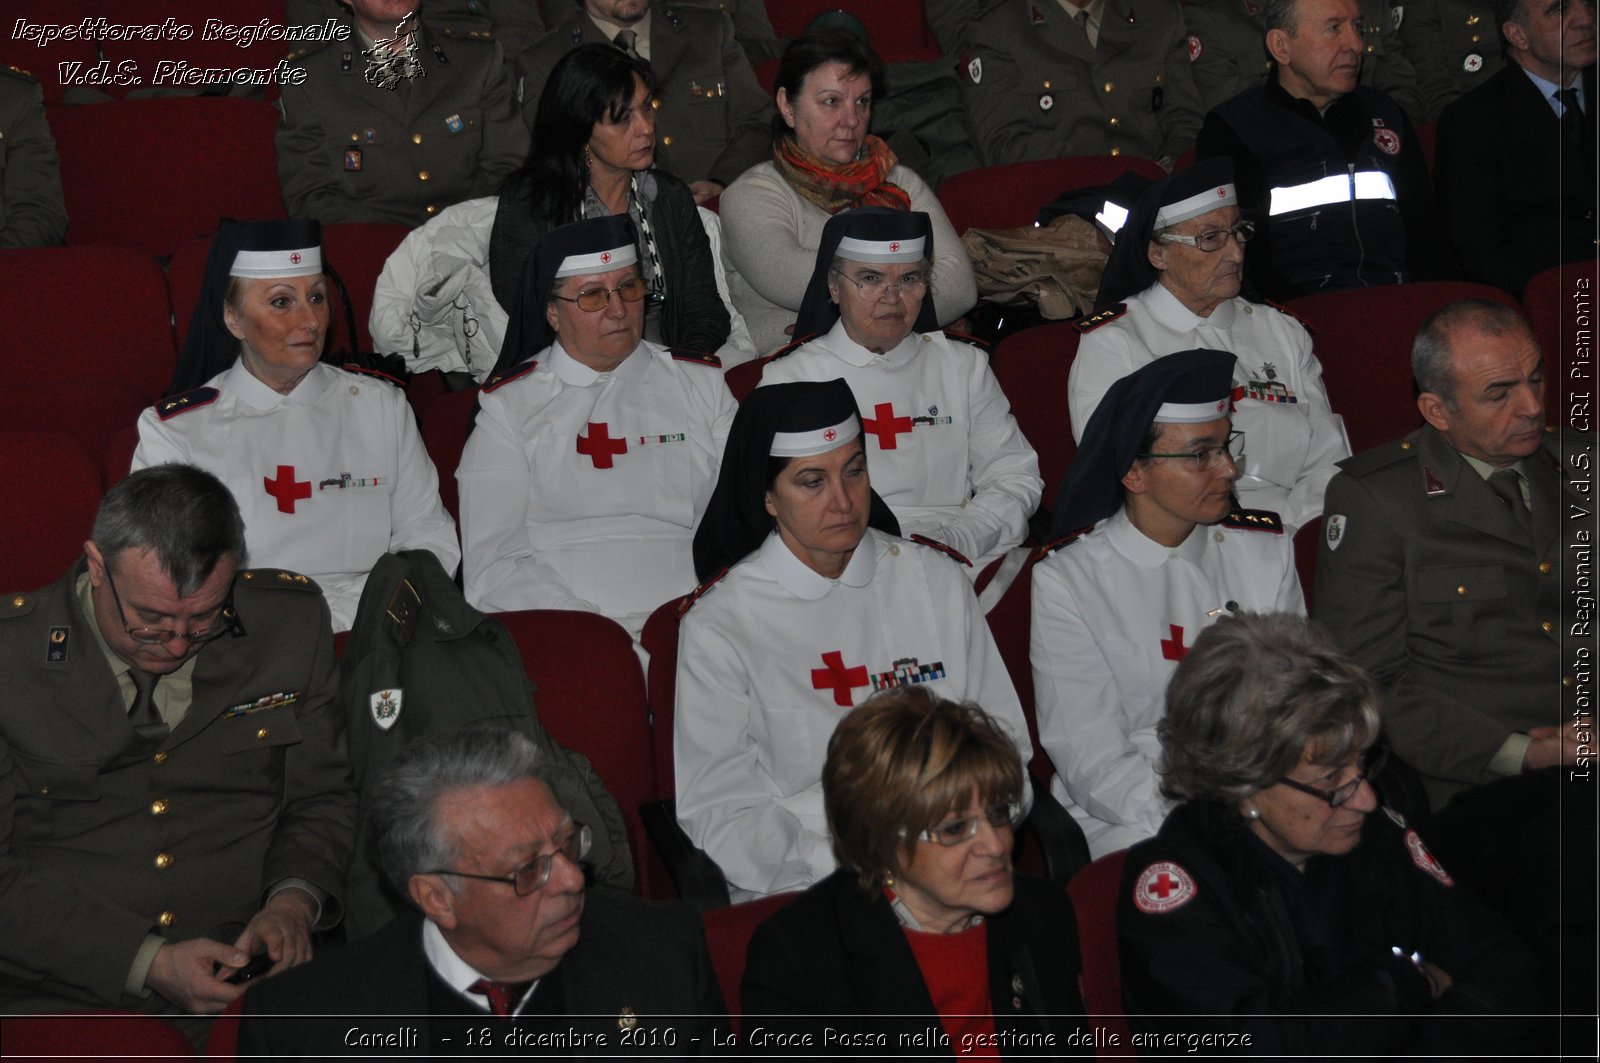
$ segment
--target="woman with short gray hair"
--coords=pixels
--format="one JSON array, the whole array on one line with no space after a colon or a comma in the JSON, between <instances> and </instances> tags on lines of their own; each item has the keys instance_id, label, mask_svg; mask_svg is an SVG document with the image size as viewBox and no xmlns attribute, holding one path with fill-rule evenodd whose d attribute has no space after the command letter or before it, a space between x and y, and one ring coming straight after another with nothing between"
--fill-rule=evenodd
<instances>
[{"instance_id":1,"label":"woman with short gray hair","mask_svg":"<svg viewBox=\"0 0 1600 1063\"><path fill-rule=\"evenodd\" d=\"M1486 907L1462 891L1401 815L1381 806L1372 782L1382 763L1378 688L1372 678L1338 651L1323 631L1298 615L1245 613L1220 619L1200 635L1170 681L1161 725L1163 793L1182 802L1167 818L1157 836L1128 850L1117 913L1125 1003L1136 1028L1193 1033L1215 1022L1202 1016L1238 1016L1215 1030L1249 1034L1251 1051L1275 1054L1501 1054L1529 1033L1499 1019L1493 1025L1445 1021L1433 1016L1533 1011L1534 958ZM1373 1016L1419 1016L1415 1021L1373 1022Z\"/></svg>"}]
</instances>

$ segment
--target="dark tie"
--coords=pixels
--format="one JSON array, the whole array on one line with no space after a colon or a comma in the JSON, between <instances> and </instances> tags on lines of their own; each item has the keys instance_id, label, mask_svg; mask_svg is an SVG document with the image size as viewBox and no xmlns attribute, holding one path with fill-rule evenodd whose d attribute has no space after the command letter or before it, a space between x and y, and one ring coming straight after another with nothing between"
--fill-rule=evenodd
<instances>
[{"instance_id":1,"label":"dark tie","mask_svg":"<svg viewBox=\"0 0 1600 1063\"><path fill-rule=\"evenodd\" d=\"M1531 513L1522 496L1520 485L1520 473L1514 469L1506 468L1494 472L1488 479L1489 486L1507 505L1520 527L1531 536L1532 522Z\"/></svg>"},{"instance_id":2,"label":"dark tie","mask_svg":"<svg viewBox=\"0 0 1600 1063\"><path fill-rule=\"evenodd\" d=\"M1079 26L1089 40L1092 48L1095 42L1089 32L1089 14L1086 9L1081 9L1072 17Z\"/></svg>"},{"instance_id":3,"label":"dark tie","mask_svg":"<svg viewBox=\"0 0 1600 1063\"><path fill-rule=\"evenodd\" d=\"M1581 150L1584 137L1584 117L1579 105L1576 86L1561 89L1553 94L1555 99L1563 105L1563 112L1560 119L1563 148L1570 151Z\"/></svg>"},{"instance_id":4,"label":"dark tie","mask_svg":"<svg viewBox=\"0 0 1600 1063\"><path fill-rule=\"evenodd\" d=\"M510 1017L533 983L529 981L514 983L500 982L487 979L479 979L468 988L468 992L486 997L492 1014L502 1017Z\"/></svg>"},{"instance_id":5,"label":"dark tie","mask_svg":"<svg viewBox=\"0 0 1600 1063\"><path fill-rule=\"evenodd\" d=\"M141 737L150 738L166 737L168 727L154 704L153 691L162 676L130 667L128 673L137 693L127 715Z\"/></svg>"},{"instance_id":6,"label":"dark tie","mask_svg":"<svg viewBox=\"0 0 1600 1063\"><path fill-rule=\"evenodd\" d=\"M630 29L624 29L619 31L613 39L613 43L620 49L634 58L641 58L636 48L637 33Z\"/></svg>"}]
</instances>

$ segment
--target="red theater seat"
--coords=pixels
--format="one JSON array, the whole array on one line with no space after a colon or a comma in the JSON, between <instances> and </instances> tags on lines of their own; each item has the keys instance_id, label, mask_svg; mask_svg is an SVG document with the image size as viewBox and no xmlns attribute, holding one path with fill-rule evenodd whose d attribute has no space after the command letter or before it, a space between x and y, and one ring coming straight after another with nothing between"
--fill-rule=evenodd
<instances>
[{"instance_id":1,"label":"red theater seat","mask_svg":"<svg viewBox=\"0 0 1600 1063\"><path fill-rule=\"evenodd\" d=\"M28 591L48 585L63 575L81 554L99 504L102 488L99 462L71 438L55 433L0 431L0 497L7 501L0 509L0 591Z\"/></svg>"},{"instance_id":2,"label":"red theater seat","mask_svg":"<svg viewBox=\"0 0 1600 1063\"><path fill-rule=\"evenodd\" d=\"M1522 304L1545 358L1547 416L1551 421L1586 430L1594 430L1597 371L1596 354L1597 295L1600 291L1600 260L1590 259L1549 268L1531 278L1523 293Z\"/></svg>"},{"instance_id":3,"label":"red theater seat","mask_svg":"<svg viewBox=\"0 0 1600 1063\"><path fill-rule=\"evenodd\" d=\"M1137 157L1104 155L1051 158L979 168L953 175L941 184L937 196L958 234L974 226L984 228L1012 228L1033 224L1040 209L1066 191L1109 184L1129 169L1154 180L1165 175L1157 163Z\"/></svg>"},{"instance_id":4,"label":"red theater seat","mask_svg":"<svg viewBox=\"0 0 1600 1063\"><path fill-rule=\"evenodd\" d=\"M386 261L410 231L406 226L393 223L329 223L322 226L326 261L338 274L348 294L355 321L358 349L363 352L372 352L374 345L368 325L376 283ZM350 350L342 309L336 306L329 336L344 337L334 349L344 351Z\"/></svg>"},{"instance_id":5,"label":"red theater seat","mask_svg":"<svg viewBox=\"0 0 1600 1063\"><path fill-rule=\"evenodd\" d=\"M1049 509L1075 451L1067 403L1069 373L1077 352L1081 333L1069 322L1055 322L1015 332L1002 339L991 359L992 368L1025 437L1038 453L1044 488L1042 504Z\"/></svg>"},{"instance_id":6,"label":"red theater seat","mask_svg":"<svg viewBox=\"0 0 1600 1063\"><path fill-rule=\"evenodd\" d=\"M195 1060L194 1048L182 1032L161 1018L134 1011L101 1010L51 1015L9 1015L4 1020L4 1059L18 1062L136 1058L142 1060Z\"/></svg>"},{"instance_id":7,"label":"red theater seat","mask_svg":"<svg viewBox=\"0 0 1600 1063\"><path fill-rule=\"evenodd\" d=\"M718 908L703 914L705 932L713 965L729 1014L731 1027L736 1034L740 1032L740 1017L742 1013L740 986L745 968L749 942L756 928L769 917L792 901L799 894L787 893L774 895L746 903Z\"/></svg>"},{"instance_id":8,"label":"red theater seat","mask_svg":"<svg viewBox=\"0 0 1600 1063\"><path fill-rule=\"evenodd\" d=\"M420 430L424 444L437 470L441 500L454 519L459 523L459 494L456 471L471 428L470 419L475 408L478 389L470 389L444 394L430 403L420 420Z\"/></svg>"},{"instance_id":9,"label":"red theater seat","mask_svg":"<svg viewBox=\"0 0 1600 1063\"><path fill-rule=\"evenodd\" d=\"M1116 910L1120 881L1127 852L1119 849L1096 860L1073 877L1067 886L1075 911L1078 927L1082 965L1081 984L1084 1003L1094 1028L1115 1035L1117 1044L1124 1046L1131 1044L1131 1030L1124 1014L1121 992L1120 961L1116 931ZM1124 1056L1123 1052L1106 1051L1105 1056Z\"/></svg>"},{"instance_id":10,"label":"red theater seat","mask_svg":"<svg viewBox=\"0 0 1600 1063\"><path fill-rule=\"evenodd\" d=\"M867 30L871 45L885 63L938 60L942 54L925 20L922 0L767 0L766 9L776 35L779 39L799 36L813 19L824 13L843 10L857 17Z\"/></svg>"}]
</instances>

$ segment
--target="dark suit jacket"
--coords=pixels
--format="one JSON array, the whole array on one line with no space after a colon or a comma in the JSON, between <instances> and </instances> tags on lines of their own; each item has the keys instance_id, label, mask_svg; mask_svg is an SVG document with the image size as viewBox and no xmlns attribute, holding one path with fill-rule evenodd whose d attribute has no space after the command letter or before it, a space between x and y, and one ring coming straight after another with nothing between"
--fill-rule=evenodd
<instances>
[{"instance_id":1,"label":"dark suit jacket","mask_svg":"<svg viewBox=\"0 0 1600 1063\"><path fill-rule=\"evenodd\" d=\"M1423 774L1434 810L1467 786L1493 781L1486 767L1509 734L1570 719L1578 686L1562 684L1564 670L1573 668L1570 648L1564 652L1562 622L1576 623L1577 567L1563 544L1576 544L1580 515L1592 513L1593 503L1573 490L1569 482L1593 474L1563 467L1563 444L1554 434L1522 464L1530 485L1533 535L1523 532L1508 507L1436 430L1428 427L1345 460L1327 490L1312 614L1351 656L1385 686L1384 726L1395 751ZM1567 635L1570 644L1593 633Z\"/></svg>"},{"instance_id":2,"label":"dark suit jacket","mask_svg":"<svg viewBox=\"0 0 1600 1063\"><path fill-rule=\"evenodd\" d=\"M37 593L8 596L0 605L0 670L6 689L0 703L0 1011L92 1006L157 1007L162 1001L123 997L123 989L139 947L151 932L179 940L204 936L221 924L248 921L260 908L267 888L288 877L304 879L327 893L322 924L335 921L354 834L356 810L334 670L328 608L314 582L294 574L267 569L241 572L232 587L239 634L224 634L201 649L194 664L192 705L165 740L140 738L73 588L86 563L82 559L61 581Z\"/></svg>"},{"instance_id":3,"label":"dark suit jacket","mask_svg":"<svg viewBox=\"0 0 1600 1063\"><path fill-rule=\"evenodd\" d=\"M1440 203L1465 276L1519 294L1532 275L1555 264L1594 257L1596 180L1594 128L1597 99L1594 66L1583 73L1589 110L1584 151L1561 151L1560 119L1519 65L1511 63L1485 83L1449 105L1439 120L1433 175Z\"/></svg>"},{"instance_id":4,"label":"dark suit jacket","mask_svg":"<svg viewBox=\"0 0 1600 1063\"><path fill-rule=\"evenodd\" d=\"M897 1042L900 1032L919 1033L940 1024L935 1007L900 924L881 893L865 894L858 887L853 873L838 870L763 923L752 936L741 991L744 1036L753 1053L761 1048L750 1039L753 1029L813 1032L818 1042L813 1051L848 1055L820 1044L824 1027L850 1034L888 1032L890 1049L863 1049L862 1056L881 1056L907 1050ZM1065 891L1047 882L1018 875L1012 907L987 920L990 995L998 1034L1054 1034L1054 1046L1037 1054L1075 1054L1065 1038L1086 1025L1077 980L1080 964L1075 918ZM951 1049L928 1048L928 1054L951 1056ZM1035 1053L1006 1050L1006 1055Z\"/></svg>"},{"instance_id":5,"label":"dark suit jacket","mask_svg":"<svg viewBox=\"0 0 1600 1063\"><path fill-rule=\"evenodd\" d=\"M682 904L646 901L598 886L588 892L578 942L557 967L567 1010L573 1028L606 1037L589 1054L615 1057L629 1051L620 1038L628 1016L637 1017L634 1037L656 1031L642 1046L657 1051L675 1046L685 1055L709 1049L713 1033L725 1029L725 1007L712 969L699 916ZM374 1036L414 1029L410 1043L426 1056L430 1042L429 969L422 947L422 916L414 912L394 920L379 932L317 957L313 962L252 986L245 996L238 1046L240 1057L345 1056L352 1052L345 1038L352 1026ZM450 1052L471 1052L474 1046L450 1045ZM662 1044L669 1030L677 1045ZM584 1055L562 1048L558 1055ZM388 1047L407 1047L399 1040Z\"/></svg>"}]
</instances>

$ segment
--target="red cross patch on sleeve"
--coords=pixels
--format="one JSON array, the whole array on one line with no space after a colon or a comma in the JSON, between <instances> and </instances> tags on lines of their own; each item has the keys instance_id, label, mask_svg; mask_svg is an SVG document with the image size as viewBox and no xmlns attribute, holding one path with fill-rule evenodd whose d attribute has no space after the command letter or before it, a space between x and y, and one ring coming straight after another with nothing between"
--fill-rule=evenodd
<instances>
[{"instance_id":1,"label":"red cross patch on sleeve","mask_svg":"<svg viewBox=\"0 0 1600 1063\"><path fill-rule=\"evenodd\" d=\"M1179 865L1172 862L1162 861L1150 865L1139 877L1134 887L1134 902L1139 910L1148 914L1162 914L1178 909L1193 899L1197 894L1197 887L1191 876Z\"/></svg>"}]
</instances>

